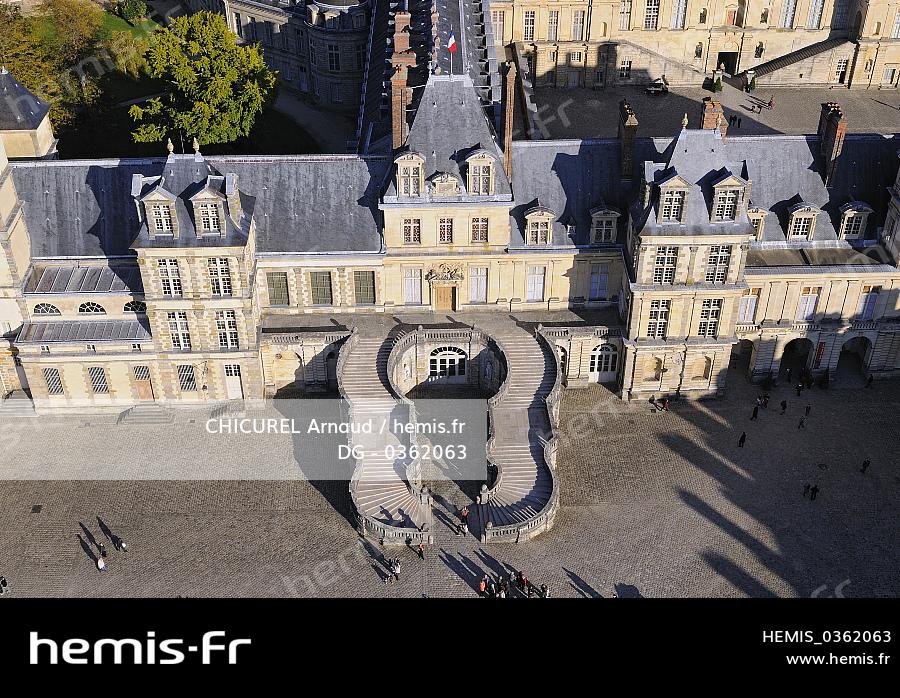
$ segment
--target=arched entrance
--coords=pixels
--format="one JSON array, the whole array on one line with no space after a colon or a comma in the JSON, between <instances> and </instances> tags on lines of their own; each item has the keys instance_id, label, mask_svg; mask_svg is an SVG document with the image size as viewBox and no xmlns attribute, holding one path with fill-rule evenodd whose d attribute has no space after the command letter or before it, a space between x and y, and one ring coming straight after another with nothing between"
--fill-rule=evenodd
<instances>
[{"instance_id":1,"label":"arched entrance","mask_svg":"<svg viewBox=\"0 0 900 698\"><path fill-rule=\"evenodd\" d=\"M460 348L449 347L440 347L432 351L429 357L429 369L428 382L465 382L467 357L465 352Z\"/></svg>"},{"instance_id":2,"label":"arched entrance","mask_svg":"<svg viewBox=\"0 0 900 698\"><path fill-rule=\"evenodd\" d=\"M809 367L813 352L813 346L812 341L806 338L798 338L791 341L785 346L780 363L779 374L780 377L786 377L790 370L792 374L792 378L799 378L802 373Z\"/></svg>"},{"instance_id":3,"label":"arched entrance","mask_svg":"<svg viewBox=\"0 0 900 698\"><path fill-rule=\"evenodd\" d=\"M867 377L868 365L871 358L872 343L867 337L857 336L846 341L842 346L835 373L835 378L844 382L848 380L863 380Z\"/></svg>"},{"instance_id":4,"label":"arched entrance","mask_svg":"<svg viewBox=\"0 0 900 698\"><path fill-rule=\"evenodd\" d=\"M590 357L589 370L589 377L592 382L613 382L616 380L618 364L618 352L615 346L610 344L597 345L593 350Z\"/></svg>"}]
</instances>

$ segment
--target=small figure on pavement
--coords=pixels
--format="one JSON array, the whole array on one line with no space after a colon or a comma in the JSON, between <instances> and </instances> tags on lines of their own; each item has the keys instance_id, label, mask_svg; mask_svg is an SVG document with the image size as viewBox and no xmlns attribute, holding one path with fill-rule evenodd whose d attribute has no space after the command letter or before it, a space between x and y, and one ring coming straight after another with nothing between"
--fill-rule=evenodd
<instances>
[{"instance_id":1,"label":"small figure on pavement","mask_svg":"<svg viewBox=\"0 0 900 698\"><path fill-rule=\"evenodd\" d=\"M815 500L819 491L819 488L817 484L811 488L810 494L810 498L811 500Z\"/></svg>"},{"instance_id":2,"label":"small figure on pavement","mask_svg":"<svg viewBox=\"0 0 900 698\"><path fill-rule=\"evenodd\" d=\"M809 404L807 404L805 408L805 416L809 416L811 409L811 405Z\"/></svg>"},{"instance_id":3,"label":"small figure on pavement","mask_svg":"<svg viewBox=\"0 0 900 698\"><path fill-rule=\"evenodd\" d=\"M759 405L755 405L753 409L752 415L750 419L752 421L756 420L758 417Z\"/></svg>"},{"instance_id":4,"label":"small figure on pavement","mask_svg":"<svg viewBox=\"0 0 900 698\"><path fill-rule=\"evenodd\" d=\"M746 441L746 432L742 432L742 433L739 439L738 444L739 447L743 448Z\"/></svg>"},{"instance_id":5,"label":"small figure on pavement","mask_svg":"<svg viewBox=\"0 0 900 698\"><path fill-rule=\"evenodd\" d=\"M861 467L860 472L864 474L867 470L871 463L870 459L866 458L862 463Z\"/></svg>"},{"instance_id":6,"label":"small figure on pavement","mask_svg":"<svg viewBox=\"0 0 900 698\"><path fill-rule=\"evenodd\" d=\"M805 417L801 417L798 425L798 429L800 430L804 430L805 428Z\"/></svg>"},{"instance_id":7,"label":"small figure on pavement","mask_svg":"<svg viewBox=\"0 0 900 698\"><path fill-rule=\"evenodd\" d=\"M104 559L102 556L98 556L96 563L98 570L101 572L107 571L106 568L106 564Z\"/></svg>"},{"instance_id":8,"label":"small figure on pavement","mask_svg":"<svg viewBox=\"0 0 900 698\"><path fill-rule=\"evenodd\" d=\"M781 413L779 414L784 415L786 412L787 406L787 402L786 400L782 400L780 404L781 408Z\"/></svg>"},{"instance_id":9,"label":"small figure on pavement","mask_svg":"<svg viewBox=\"0 0 900 698\"><path fill-rule=\"evenodd\" d=\"M808 495L811 488L811 484L810 483L806 483L804 487L803 494L804 499Z\"/></svg>"},{"instance_id":10,"label":"small figure on pavement","mask_svg":"<svg viewBox=\"0 0 900 698\"><path fill-rule=\"evenodd\" d=\"M665 411L669 411L669 402L668 398L663 398L662 403L662 409Z\"/></svg>"}]
</instances>

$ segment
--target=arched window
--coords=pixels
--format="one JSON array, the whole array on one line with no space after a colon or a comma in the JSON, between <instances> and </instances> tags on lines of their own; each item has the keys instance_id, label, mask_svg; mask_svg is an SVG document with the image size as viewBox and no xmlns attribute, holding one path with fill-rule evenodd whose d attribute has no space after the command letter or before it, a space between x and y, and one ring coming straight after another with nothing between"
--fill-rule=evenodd
<instances>
[{"instance_id":1,"label":"arched window","mask_svg":"<svg viewBox=\"0 0 900 698\"><path fill-rule=\"evenodd\" d=\"M430 356L429 369L429 378L445 378L461 376L465 376L466 364L466 353L460 349L453 347L441 347L432 351Z\"/></svg>"},{"instance_id":2,"label":"arched window","mask_svg":"<svg viewBox=\"0 0 900 698\"><path fill-rule=\"evenodd\" d=\"M59 309L55 306L51 304L47 303L38 303L34 308L33 313L36 315L60 315Z\"/></svg>"},{"instance_id":3,"label":"arched window","mask_svg":"<svg viewBox=\"0 0 900 698\"><path fill-rule=\"evenodd\" d=\"M591 354L590 361L590 373L604 373L615 372L617 368L618 353L616 348L608 343L594 348Z\"/></svg>"},{"instance_id":4,"label":"arched window","mask_svg":"<svg viewBox=\"0 0 900 698\"><path fill-rule=\"evenodd\" d=\"M84 302L79 307L79 314L106 314L105 309L100 305L94 302Z\"/></svg>"},{"instance_id":5,"label":"arched window","mask_svg":"<svg viewBox=\"0 0 900 698\"><path fill-rule=\"evenodd\" d=\"M125 304L123 311L125 312L146 313L146 303L143 301L130 301Z\"/></svg>"}]
</instances>

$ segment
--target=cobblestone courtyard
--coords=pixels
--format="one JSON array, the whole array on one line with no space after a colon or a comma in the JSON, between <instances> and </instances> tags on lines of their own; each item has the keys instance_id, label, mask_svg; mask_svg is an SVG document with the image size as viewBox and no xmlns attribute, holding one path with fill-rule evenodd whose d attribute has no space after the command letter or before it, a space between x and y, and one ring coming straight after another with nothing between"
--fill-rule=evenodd
<instances>
[{"instance_id":1,"label":"cobblestone courtyard","mask_svg":"<svg viewBox=\"0 0 900 698\"><path fill-rule=\"evenodd\" d=\"M379 546L360 542L348 520L351 515L346 483L255 481L15 481L15 473L89 468L92 458L134 459L127 467L140 477L152 477L160 444L191 438L186 426L122 426L107 418L75 426L49 422L38 427L7 418L0 447L0 570L17 596L476 596L474 588L483 573L522 568L535 584L548 583L554 596L832 596L894 596L900 593L900 554L896 541L900 508L900 483L894 422L900 391L896 382L805 391L801 399L785 385L772 390L772 402L756 422L748 421L757 391L734 374L729 397L713 401L674 404L670 413L653 413L647 404L622 405L600 387L567 393L563 405L564 443L559 462L563 505L552 531L527 544L482 546L449 530L455 509L477 489L477 483L441 483L436 492L437 541L422 564L410 550L397 551L404 561L400 583L386 585ZM129 542L127 556L110 550L108 573L99 574L82 544L88 532L102 538L98 515L112 532ZM230 441L216 457L260 464L279 457L290 460L292 451L277 444L244 453ZM821 487L815 502L802 496L805 482ZM797 429L804 405L812 405L807 429ZM857 470L867 455L873 463L866 475ZM779 416L781 399L789 401L788 415ZM743 430L747 432L746 448L736 446Z\"/></svg>"}]
</instances>

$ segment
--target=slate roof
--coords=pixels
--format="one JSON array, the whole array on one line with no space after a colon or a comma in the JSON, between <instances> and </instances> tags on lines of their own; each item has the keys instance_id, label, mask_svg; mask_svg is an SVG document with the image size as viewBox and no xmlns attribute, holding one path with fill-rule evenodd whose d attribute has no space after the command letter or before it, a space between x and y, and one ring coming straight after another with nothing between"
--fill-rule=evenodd
<instances>
[{"instance_id":1,"label":"slate roof","mask_svg":"<svg viewBox=\"0 0 900 698\"><path fill-rule=\"evenodd\" d=\"M2 68L0 72L0 130L33 130L37 128L50 109L50 105L37 97L14 78L6 69Z\"/></svg>"},{"instance_id":2,"label":"slate roof","mask_svg":"<svg viewBox=\"0 0 900 698\"><path fill-rule=\"evenodd\" d=\"M511 188L503 167L503 158L493 130L471 80L467 75L443 76L431 75L424 89L403 152L410 151L417 152L425 158L424 174L426 180L438 173L445 172L457 178L465 191L466 182L465 159L476 150L482 149L494 156L494 195L490 197L461 197L461 200L508 200L511 196ZM392 176L385 193L386 201L397 194Z\"/></svg>"},{"instance_id":3,"label":"slate roof","mask_svg":"<svg viewBox=\"0 0 900 698\"><path fill-rule=\"evenodd\" d=\"M236 173L240 192L253 199L253 212L257 230L257 251L264 252L380 251L381 245L380 218L377 208L377 197L389 164L385 159L348 156L265 156L261 157L209 157L205 162L218 174ZM50 161L11 163L14 181L23 205L32 245L32 258L61 257L92 257L132 255L131 245L139 231L136 205L131 193L132 175L159 176L164 172L165 158L134 160ZM182 232L183 244L204 245L204 238Z\"/></svg>"},{"instance_id":4,"label":"slate roof","mask_svg":"<svg viewBox=\"0 0 900 698\"><path fill-rule=\"evenodd\" d=\"M34 265L25 279L24 292L40 294L73 293L123 293L142 294L143 290L140 269L135 265L110 267L106 266L80 266L72 265L60 266Z\"/></svg>"},{"instance_id":5,"label":"slate roof","mask_svg":"<svg viewBox=\"0 0 900 698\"><path fill-rule=\"evenodd\" d=\"M86 342L149 341L152 337L147 318L136 320L107 320L101 321L85 320L26 322L19 331L17 343L36 343L45 344L67 342Z\"/></svg>"}]
</instances>

